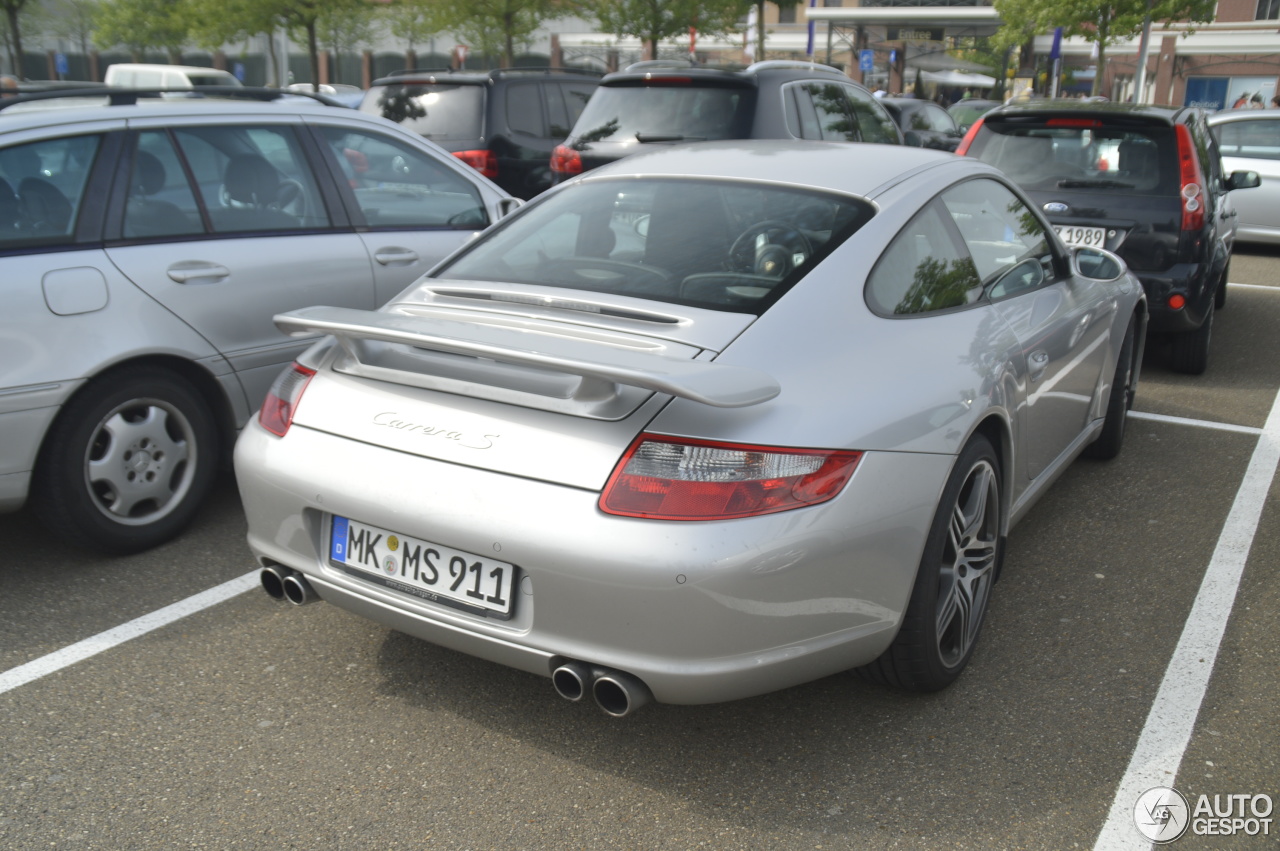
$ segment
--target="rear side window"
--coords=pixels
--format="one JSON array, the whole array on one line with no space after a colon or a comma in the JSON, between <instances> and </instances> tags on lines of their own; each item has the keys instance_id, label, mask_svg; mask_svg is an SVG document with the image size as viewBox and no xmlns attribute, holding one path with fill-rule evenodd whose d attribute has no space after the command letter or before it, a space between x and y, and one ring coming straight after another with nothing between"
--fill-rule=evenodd
<instances>
[{"instance_id":1,"label":"rear side window","mask_svg":"<svg viewBox=\"0 0 1280 851\"><path fill-rule=\"evenodd\" d=\"M505 91L506 117L511 132L537 137L543 137L547 135L542 106L541 87L538 83L511 83Z\"/></svg>"},{"instance_id":2,"label":"rear side window","mask_svg":"<svg viewBox=\"0 0 1280 851\"><path fill-rule=\"evenodd\" d=\"M486 92L481 85L435 84L399 84L370 89L359 110L392 120L412 132L437 141L478 139L484 135L483 122Z\"/></svg>"},{"instance_id":3,"label":"rear side window","mask_svg":"<svg viewBox=\"0 0 1280 851\"><path fill-rule=\"evenodd\" d=\"M897 143L899 139L891 118L870 94L865 94L860 90L843 84L807 82L789 85L784 96L790 99L787 111L791 134L800 138L829 140L833 141Z\"/></svg>"},{"instance_id":4,"label":"rear side window","mask_svg":"<svg viewBox=\"0 0 1280 851\"><path fill-rule=\"evenodd\" d=\"M896 236L871 273L866 286L866 300L872 311L885 316L922 314L961 307L975 303L983 296L983 284L973 261L951 225L951 213L936 199L914 217Z\"/></svg>"},{"instance_id":5,"label":"rear side window","mask_svg":"<svg viewBox=\"0 0 1280 851\"><path fill-rule=\"evenodd\" d=\"M686 141L743 138L748 128L753 91L745 88L696 86L684 81L649 85L610 85L597 88L574 129L574 136L583 141Z\"/></svg>"},{"instance_id":6,"label":"rear side window","mask_svg":"<svg viewBox=\"0 0 1280 851\"><path fill-rule=\"evenodd\" d=\"M1176 141L1172 128L1163 126L1137 127L1108 126L1088 119L1051 119L1042 123L985 122L968 153L999 168L1023 188L1032 190L1079 189L1094 193L1172 195L1177 193L1179 173Z\"/></svg>"},{"instance_id":7,"label":"rear side window","mask_svg":"<svg viewBox=\"0 0 1280 851\"><path fill-rule=\"evenodd\" d=\"M344 127L325 126L321 130L368 226L374 228L400 228L417 227L475 229L487 226L490 220L477 189L457 171L421 150L379 133Z\"/></svg>"},{"instance_id":8,"label":"rear side window","mask_svg":"<svg viewBox=\"0 0 1280 851\"><path fill-rule=\"evenodd\" d=\"M80 210L85 202L84 189L101 141L100 135L85 135L59 138L0 148L0 249L65 243L71 241Z\"/></svg>"},{"instance_id":9,"label":"rear side window","mask_svg":"<svg viewBox=\"0 0 1280 851\"><path fill-rule=\"evenodd\" d=\"M180 160L169 136L164 131L147 131L140 133L130 172L128 193L123 222L123 236L130 239L154 237L203 234L204 229L197 201L187 180Z\"/></svg>"},{"instance_id":10,"label":"rear side window","mask_svg":"<svg viewBox=\"0 0 1280 851\"><path fill-rule=\"evenodd\" d=\"M872 206L857 198L765 184L675 178L638 182L626 179L594 180L572 185L544 198L484 235L464 254L436 275L443 278L520 283L596 291L721 310L759 314L872 216Z\"/></svg>"},{"instance_id":11,"label":"rear side window","mask_svg":"<svg viewBox=\"0 0 1280 851\"><path fill-rule=\"evenodd\" d=\"M1269 119L1265 120L1245 120L1228 122L1214 126L1213 131L1218 141L1221 155L1232 157L1243 157L1274 160L1280 160L1280 119Z\"/></svg>"}]
</instances>

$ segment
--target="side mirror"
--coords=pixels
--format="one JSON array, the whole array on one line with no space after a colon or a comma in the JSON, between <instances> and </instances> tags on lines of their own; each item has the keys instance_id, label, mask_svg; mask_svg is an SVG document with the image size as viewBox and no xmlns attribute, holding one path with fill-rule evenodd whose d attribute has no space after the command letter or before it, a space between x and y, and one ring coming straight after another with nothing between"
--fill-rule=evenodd
<instances>
[{"instance_id":1,"label":"side mirror","mask_svg":"<svg viewBox=\"0 0 1280 851\"><path fill-rule=\"evenodd\" d=\"M1227 186L1228 190L1254 188L1260 185L1260 177L1256 171L1234 171L1229 177L1227 181Z\"/></svg>"},{"instance_id":2,"label":"side mirror","mask_svg":"<svg viewBox=\"0 0 1280 851\"><path fill-rule=\"evenodd\" d=\"M512 213L524 203L520 198L508 197L500 200L498 204L499 217L504 218Z\"/></svg>"},{"instance_id":3,"label":"side mirror","mask_svg":"<svg viewBox=\"0 0 1280 851\"><path fill-rule=\"evenodd\" d=\"M1078 275L1098 280L1108 281L1117 279L1125 273L1127 268L1123 260L1116 255L1104 249L1081 247L1073 250L1071 256L1072 269Z\"/></svg>"}]
</instances>

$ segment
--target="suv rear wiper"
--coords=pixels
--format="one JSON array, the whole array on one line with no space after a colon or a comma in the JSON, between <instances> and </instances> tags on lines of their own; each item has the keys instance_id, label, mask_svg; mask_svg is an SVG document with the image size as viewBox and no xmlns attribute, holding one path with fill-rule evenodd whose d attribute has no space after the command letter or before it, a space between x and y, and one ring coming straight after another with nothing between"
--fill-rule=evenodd
<instances>
[{"instance_id":1,"label":"suv rear wiper","mask_svg":"<svg viewBox=\"0 0 1280 851\"><path fill-rule=\"evenodd\" d=\"M667 142L684 141L688 137L678 134L649 134L638 132L634 136L640 143L657 142Z\"/></svg>"},{"instance_id":2,"label":"suv rear wiper","mask_svg":"<svg viewBox=\"0 0 1280 851\"><path fill-rule=\"evenodd\" d=\"M1059 188L1101 188L1130 189L1134 188L1134 184L1108 179L1069 179L1060 181L1055 185Z\"/></svg>"}]
</instances>

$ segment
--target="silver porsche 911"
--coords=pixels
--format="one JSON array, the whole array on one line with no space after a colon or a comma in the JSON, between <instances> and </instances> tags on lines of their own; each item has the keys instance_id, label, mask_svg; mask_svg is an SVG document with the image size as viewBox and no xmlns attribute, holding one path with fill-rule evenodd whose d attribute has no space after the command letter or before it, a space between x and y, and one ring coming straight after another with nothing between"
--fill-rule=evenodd
<instances>
[{"instance_id":1,"label":"silver porsche 911","mask_svg":"<svg viewBox=\"0 0 1280 851\"><path fill-rule=\"evenodd\" d=\"M735 141L680 146L627 158L562 185L484 233L378 311L319 306L279 315L276 324L291 335L327 335L282 375L236 447L236 469L264 588L299 605L318 598L436 644L551 678L556 691L621 717L646 702L706 703L747 697L852 669L875 681L922 692L942 688L958 677L974 650L1011 527L1078 454L1112 457L1119 450L1139 371L1147 314L1142 287L1116 257L1095 249L1068 250L1002 173L974 159L897 146Z\"/></svg>"}]
</instances>

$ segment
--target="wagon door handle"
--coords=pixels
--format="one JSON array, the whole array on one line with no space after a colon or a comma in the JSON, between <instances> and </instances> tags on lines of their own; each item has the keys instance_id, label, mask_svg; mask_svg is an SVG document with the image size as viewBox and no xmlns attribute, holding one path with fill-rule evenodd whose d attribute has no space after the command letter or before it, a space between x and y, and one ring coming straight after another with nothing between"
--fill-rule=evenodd
<instances>
[{"instance_id":1,"label":"wagon door handle","mask_svg":"<svg viewBox=\"0 0 1280 851\"><path fill-rule=\"evenodd\" d=\"M410 249L399 247L389 247L377 250L374 256L377 262L386 266L402 266L409 265L419 260L419 255Z\"/></svg>"},{"instance_id":2,"label":"wagon door handle","mask_svg":"<svg viewBox=\"0 0 1280 851\"><path fill-rule=\"evenodd\" d=\"M224 279L230 276L230 270L224 266L217 264L200 261L185 261L170 266L166 271L167 275L174 281L181 284L192 283L210 283Z\"/></svg>"},{"instance_id":3,"label":"wagon door handle","mask_svg":"<svg viewBox=\"0 0 1280 851\"><path fill-rule=\"evenodd\" d=\"M1043 350L1038 350L1031 353L1028 357L1030 372L1029 378L1033 382L1038 381L1043 375L1049 363L1050 359L1048 353Z\"/></svg>"}]
</instances>

